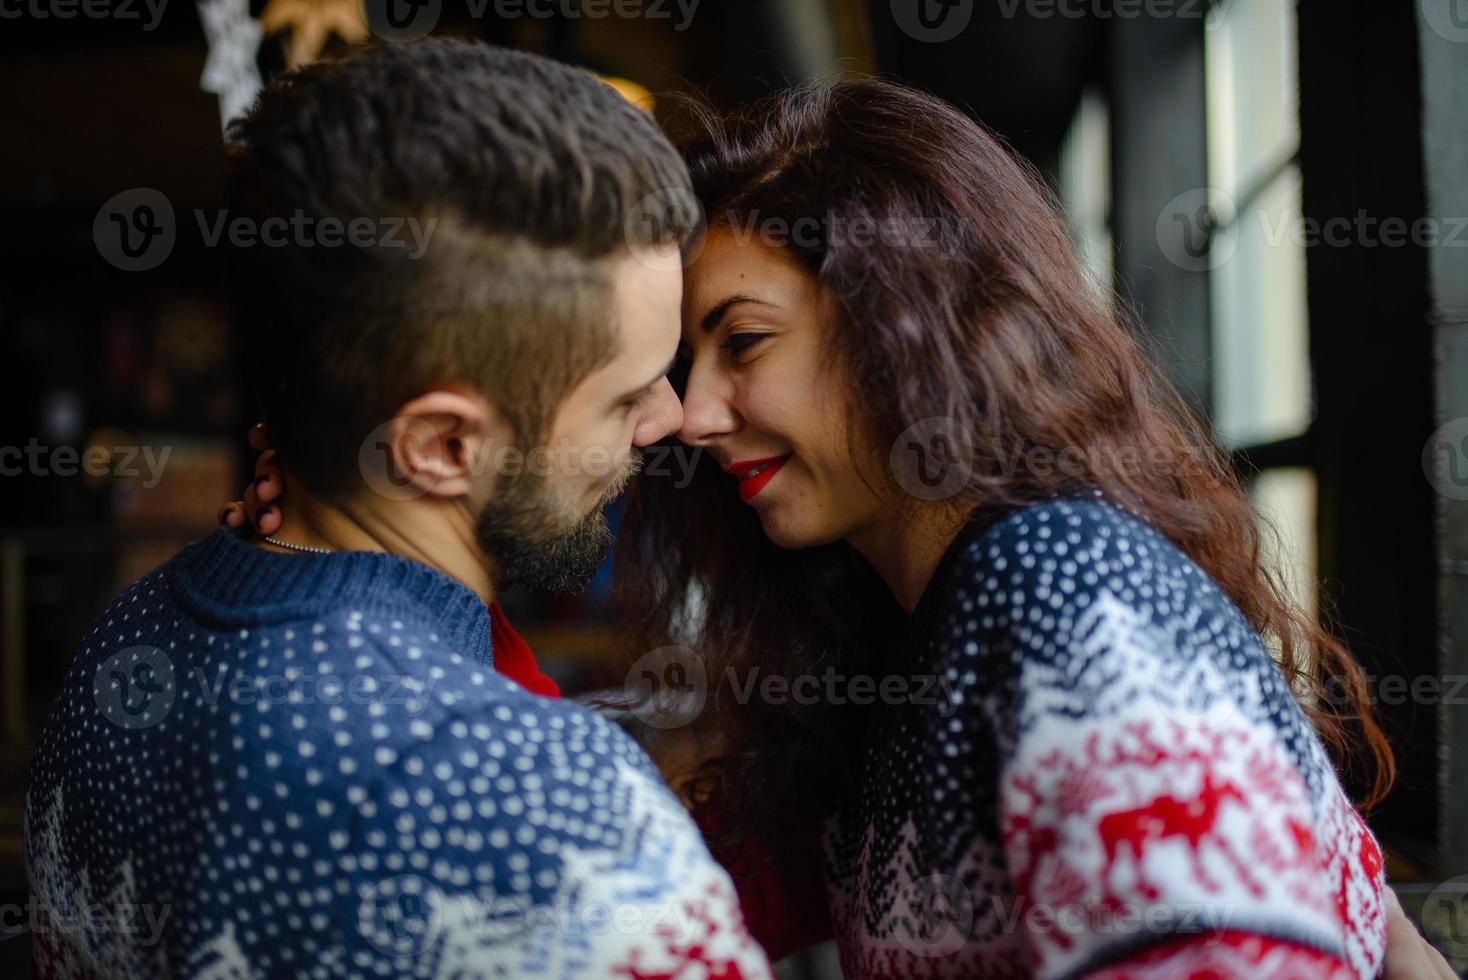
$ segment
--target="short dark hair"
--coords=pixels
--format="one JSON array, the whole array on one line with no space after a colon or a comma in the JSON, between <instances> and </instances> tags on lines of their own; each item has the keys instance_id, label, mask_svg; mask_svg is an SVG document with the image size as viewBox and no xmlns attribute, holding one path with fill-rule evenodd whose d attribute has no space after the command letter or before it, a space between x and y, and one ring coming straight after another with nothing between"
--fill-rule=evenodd
<instances>
[{"instance_id":1,"label":"short dark hair","mask_svg":"<svg viewBox=\"0 0 1468 980\"><path fill-rule=\"evenodd\" d=\"M435 384L461 380L481 391L510 419L522 441L543 438L564 395L615 352L609 260L643 245L681 243L692 232L698 211L685 165L650 116L589 73L534 55L458 39L361 48L341 60L313 64L269 86L249 113L231 125L230 221L276 222L275 244L236 248L233 279L236 318L246 337L248 367L281 458L310 488L323 493L348 492L358 484L357 451L363 438L403 403ZM327 246L280 233L292 218L338 240L351 221L371 221L375 244ZM408 221L427 231L427 248L415 249Z\"/></svg>"}]
</instances>

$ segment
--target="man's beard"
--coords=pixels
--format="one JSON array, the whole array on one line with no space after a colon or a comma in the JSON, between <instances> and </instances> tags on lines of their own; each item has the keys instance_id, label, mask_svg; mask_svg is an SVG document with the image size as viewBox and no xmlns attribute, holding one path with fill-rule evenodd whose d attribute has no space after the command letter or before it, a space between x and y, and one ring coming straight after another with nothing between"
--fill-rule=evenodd
<instances>
[{"instance_id":1,"label":"man's beard","mask_svg":"<svg viewBox=\"0 0 1468 980\"><path fill-rule=\"evenodd\" d=\"M611 546L613 536L602 509L619 495L641 464L641 454L635 451L624 471L612 481L589 513L583 516L567 515L546 475L525 472L504 478L478 521L477 532L478 546L494 560L502 576L499 589L517 585L541 588L560 595L581 592L592 579Z\"/></svg>"}]
</instances>

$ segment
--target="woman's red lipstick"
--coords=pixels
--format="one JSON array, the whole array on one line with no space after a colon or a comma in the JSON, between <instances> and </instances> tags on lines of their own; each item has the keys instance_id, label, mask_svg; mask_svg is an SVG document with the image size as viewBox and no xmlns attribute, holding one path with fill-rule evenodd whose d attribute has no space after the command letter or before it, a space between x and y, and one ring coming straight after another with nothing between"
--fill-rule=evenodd
<instances>
[{"instance_id":1,"label":"woman's red lipstick","mask_svg":"<svg viewBox=\"0 0 1468 980\"><path fill-rule=\"evenodd\" d=\"M742 500L749 501L758 495L788 460L792 454L737 462L726 467L726 471L740 480L738 490Z\"/></svg>"}]
</instances>

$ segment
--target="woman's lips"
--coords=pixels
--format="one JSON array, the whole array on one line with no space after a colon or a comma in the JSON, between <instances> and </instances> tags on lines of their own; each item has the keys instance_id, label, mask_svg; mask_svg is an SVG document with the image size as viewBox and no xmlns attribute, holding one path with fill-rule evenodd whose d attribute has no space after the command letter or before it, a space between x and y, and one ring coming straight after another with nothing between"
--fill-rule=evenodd
<instances>
[{"instance_id":1,"label":"woman's lips","mask_svg":"<svg viewBox=\"0 0 1468 980\"><path fill-rule=\"evenodd\" d=\"M729 465L726 470L740 481L738 488L741 499L748 502L758 495L789 459L792 454L745 461Z\"/></svg>"}]
</instances>

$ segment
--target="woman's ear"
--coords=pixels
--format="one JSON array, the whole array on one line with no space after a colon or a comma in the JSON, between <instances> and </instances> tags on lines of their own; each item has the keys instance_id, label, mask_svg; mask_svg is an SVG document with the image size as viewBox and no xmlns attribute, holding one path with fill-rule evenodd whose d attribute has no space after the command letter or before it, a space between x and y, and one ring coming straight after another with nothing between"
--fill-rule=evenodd
<instances>
[{"instance_id":1,"label":"woman's ear","mask_svg":"<svg viewBox=\"0 0 1468 980\"><path fill-rule=\"evenodd\" d=\"M364 477L372 488L396 500L428 495L445 498L487 496L493 483L492 463L495 446L508 440L509 426L483 396L469 391L438 389L419 396L402 405L394 417L374 430L362 447L361 458Z\"/></svg>"}]
</instances>

